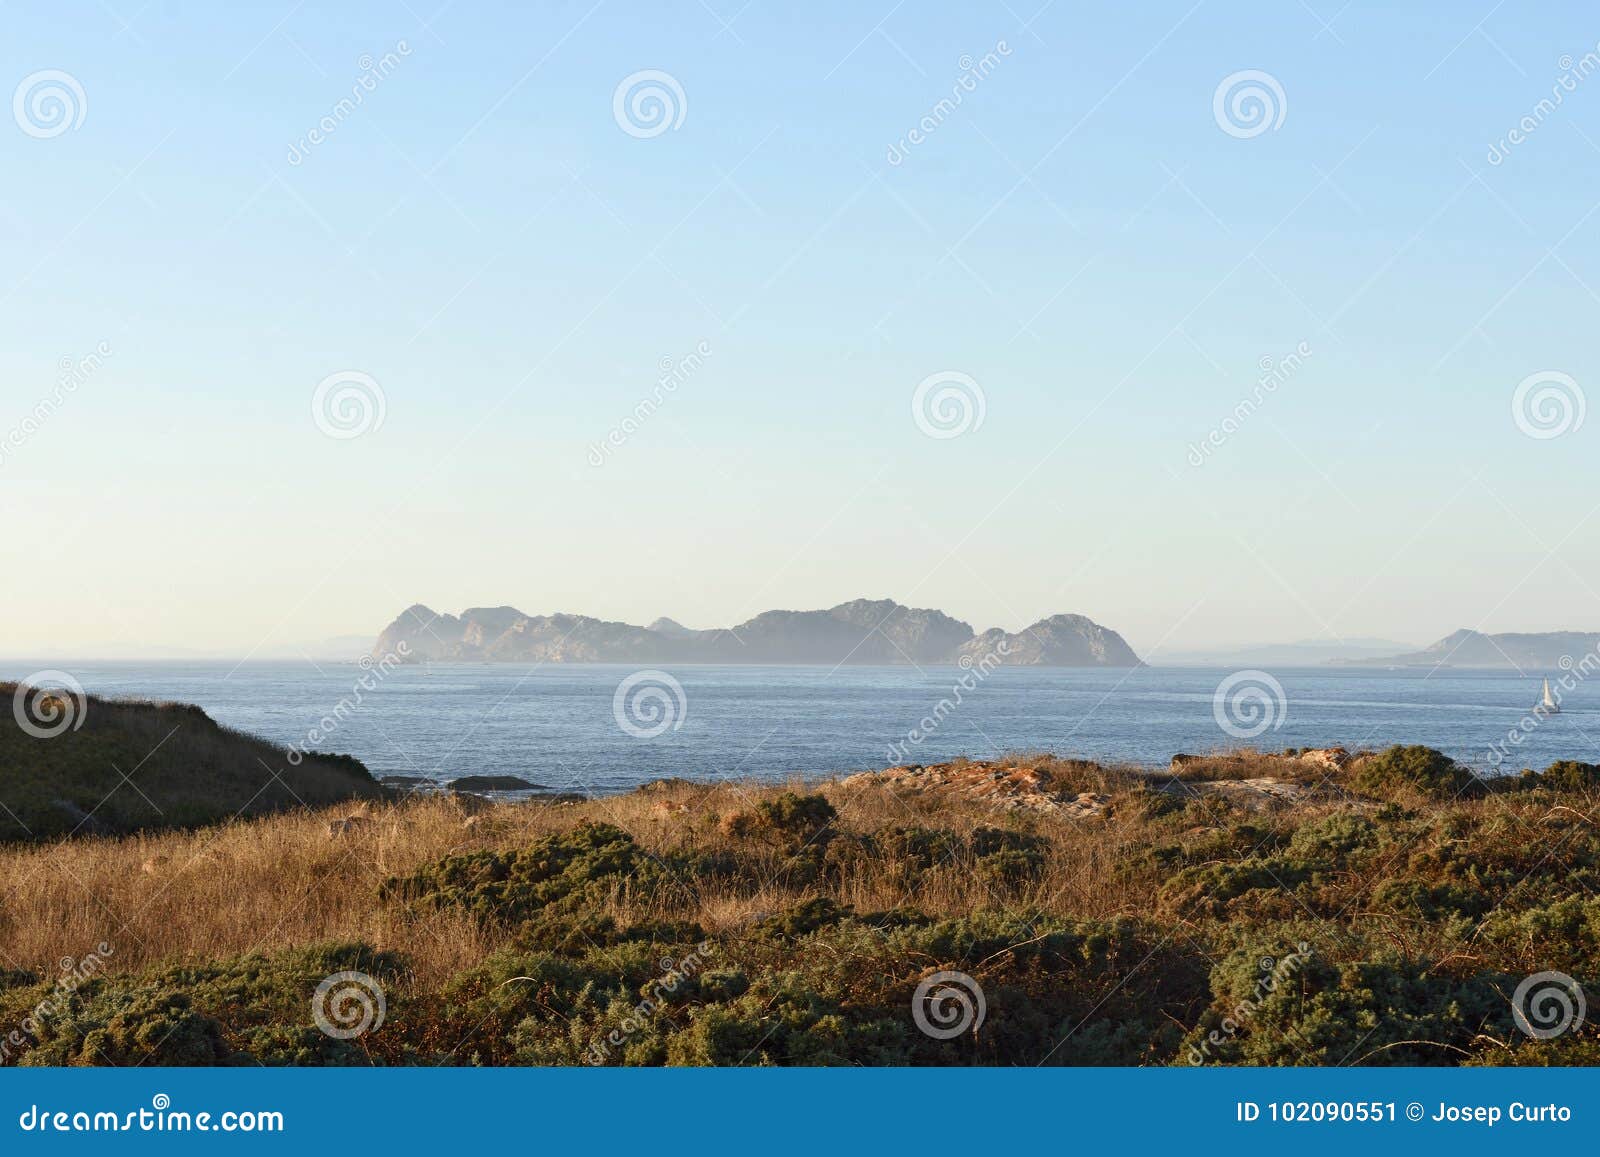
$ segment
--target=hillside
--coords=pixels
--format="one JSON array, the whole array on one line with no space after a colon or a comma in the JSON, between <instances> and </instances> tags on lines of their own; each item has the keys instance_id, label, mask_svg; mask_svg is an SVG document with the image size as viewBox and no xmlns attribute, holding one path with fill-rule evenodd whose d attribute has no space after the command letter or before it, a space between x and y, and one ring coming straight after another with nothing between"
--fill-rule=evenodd
<instances>
[{"instance_id":1,"label":"hillside","mask_svg":"<svg viewBox=\"0 0 1600 1157\"><path fill-rule=\"evenodd\" d=\"M0 713L0 841L128 832L209 823L238 815L255 816L302 805L321 806L346 799L382 800L387 794L359 762L347 756L308 756L296 767L283 748L221 726L196 707L171 703L125 701L43 692L0 682L0 699L8 709ZM42 734L30 734L21 723L25 718Z\"/></svg>"},{"instance_id":2,"label":"hillside","mask_svg":"<svg viewBox=\"0 0 1600 1157\"><path fill-rule=\"evenodd\" d=\"M1441 666L1514 669L1535 673L1570 669L1588 658L1590 666L1600 660L1600 633L1582 632L1507 633L1491 634L1461 628L1421 651L1378 657L1344 660L1342 665L1381 666Z\"/></svg>"},{"instance_id":3,"label":"hillside","mask_svg":"<svg viewBox=\"0 0 1600 1157\"><path fill-rule=\"evenodd\" d=\"M510 607L470 608L458 616L438 613L420 603L407 608L383 631L373 646L372 655L398 654L403 642L408 661L468 661L769 664L936 665L979 659L992 652L1007 664L1068 666L1138 666L1141 662L1117 633L1081 615L1055 615L1012 635L997 628L977 636L970 625L935 609L910 608L890 600L858 599L825 609L808 611L771 610L724 629L691 630L665 617L646 627L569 614L531 616Z\"/></svg>"}]
</instances>

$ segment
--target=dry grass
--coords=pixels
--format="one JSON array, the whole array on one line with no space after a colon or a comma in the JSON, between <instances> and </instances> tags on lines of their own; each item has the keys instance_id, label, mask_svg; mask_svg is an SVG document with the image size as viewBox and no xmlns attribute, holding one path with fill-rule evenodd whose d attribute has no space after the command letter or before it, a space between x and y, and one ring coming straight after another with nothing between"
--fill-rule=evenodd
<instances>
[{"instance_id":1,"label":"dry grass","mask_svg":"<svg viewBox=\"0 0 1600 1157\"><path fill-rule=\"evenodd\" d=\"M1377 1023L1397 1050L1436 1040L1468 1056L1510 1036L1506 983L1552 967L1586 979L1600 936L1600 916L1586 900L1600 891L1600 767L1457 789L1458 769L1427 749L1394 749L1288 801L1256 798L1237 777L1198 781L1034 756L807 785L656 783L617 798L470 807L441 796L290 812L186 831L0 846L0 969L29 970L45 980L8 982L15 1011L36 1005L61 961L109 944L105 982L83 990L81 1015L37 1047L54 1063L205 1063L244 1055L284 1063L364 1063L305 1033L306 996L327 973L356 966L381 976L392 1014L371 1054L391 1063L573 1064L627 1012L661 960L705 950L718 964L685 1006L662 1010L628 1063L746 1063L757 1045L777 1063L1034 1063L1057 1052L1053 1025L1100 1016L1107 1030L1076 1037L1063 1063L1178 1063L1257 978L1260 958L1312 940L1320 965L1305 1008L1288 1001L1228 1047L1225 1063L1340 1063ZM990 992L996 1027L968 1057L904 1030L905 1000L930 967L969 970ZM1239 752L1219 757L1211 772L1238 769L1292 779L1297 760ZM1586 1064L1597 1044L1583 1036L1544 1060ZM1035 772L1008 802L969 794ZM1299 1018L1332 1035L1308 1053ZM1417 1046L1403 1063L1439 1063L1435 1051ZM1090 814L1069 809L1081 792L1096 797ZM1038 782L1064 797L1053 808ZM501 860L461 853L517 852Z\"/></svg>"},{"instance_id":2,"label":"dry grass","mask_svg":"<svg viewBox=\"0 0 1600 1157\"><path fill-rule=\"evenodd\" d=\"M446 796L288 812L185 831L0 846L0 966L49 974L63 957L79 957L103 941L113 946L108 972L132 972L153 964L190 963L333 940L360 941L405 955L420 986L433 986L482 958L510 937L510 930L475 920L454 907L413 914L379 898L384 879L411 874L453 853L514 849L590 820L624 828L649 853L737 851L744 866L737 878L614 898L611 911L624 926L646 920L689 920L720 934L820 893L865 912L912 905L934 916L957 916L1008 905L1079 920L1148 915L1158 905L1163 876L1144 855L1159 841L1199 842L1238 813L1227 801L1199 798L1191 782L1286 775L1286 760L1245 750L1204 758L1168 778L1037 755L1007 761L1048 768L1058 786L1106 794L1112 803L1091 819L1012 811L944 795L906 795L869 783L750 785L661 781L625 795L574 803L491 804L468 809ZM864 836L892 826L937 828L968 838L977 827L1001 826L1048 837L1047 859L1036 877L1002 898L960 857L919 875L912 895L898 864L865 858L829 885L792 887L784 879L791 851L775 846L764 852L723 821L787 790L821 790L838 811L835 832ZM1372 807L1326 797L1295 803L1293 824L1308 823L1334 811ZM1477 807L1463 800L1456 807L1470 815Z\"/></svg>"},{"instance_id":3,"label":"dry grass","mask_svg":"<svg viewBox=\"0 0 1600 1157\"><path fill-rule=\"evenodd\" d=\"M451 909L404 916L377 895L385 878L411 873L453 852L516 848L589 819L613 823L631 833L648 852L751 848L723 831L721 818L779 794L785 787L706 786L674 781L620 796L574 804L496 804L470 815L449 798L426 797L385 805L296 811L196 830L0 847L0 965L48 974L60 958L81 956L103 940L113 947L108 972L135 971L155 963L197 962L330 940L358 940L405 954L420 985L431 986L485 956L509 934ZM1142 821L1113 815L1087 824L1045 816L1023 816L833 783L822 787L839 812L836 830L863 834L891 825L940 827L966 835L984 824L1019 827L1053 838L1048 867L1016 902L1075 917L1129 914L1148 903L1157 881L1133 889L1117 867L1121 845L1141 838ZM649 918L695 920L712 932L738 927L816 893L778 883L788 854L776 847L755 877L643 898L618 897L614 914L630 923ZM929 913L956 915L995 905L996 899L962 862L929 872L910 896L895 865L868 861L849 874L831 896L866 911L913 903ZM338 824L354 814L363 822Z\"/></svg>"}]
</instances>

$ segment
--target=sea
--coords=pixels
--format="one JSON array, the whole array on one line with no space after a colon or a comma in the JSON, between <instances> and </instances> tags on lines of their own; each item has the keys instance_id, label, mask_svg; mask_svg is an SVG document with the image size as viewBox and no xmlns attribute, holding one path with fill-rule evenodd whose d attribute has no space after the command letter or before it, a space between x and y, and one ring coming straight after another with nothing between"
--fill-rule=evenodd
<instances>
[{"instance_id":1,"label":"sea","mask_svg":"<svg viewBox=\"0 0 1600 1157\"><path fill-rule=\"evenodd\" d=\"M683 665L661 670L615 665L437 663L383 668L348 662L0 662L0 678L79 686L92 695L193 702L219 722L297 749L350 753L380 775L411 776L442 783L467 775L514 775L552 790L605 795L670 775L699 781L812 779L891 765L1036 752L1158 768L1174 755L1249 746L1264 750L1342 745L1354 750L1401 743L1431 745L1483 773L1541 769L1559 758L1600 762L1600 679L1585 681L1579 673L1319 667L1244 671L1187 667L1098 668L729 666ZM1545 676L1561 700L1559 714L1532 715Z\"/></svg>"}]
</instances>

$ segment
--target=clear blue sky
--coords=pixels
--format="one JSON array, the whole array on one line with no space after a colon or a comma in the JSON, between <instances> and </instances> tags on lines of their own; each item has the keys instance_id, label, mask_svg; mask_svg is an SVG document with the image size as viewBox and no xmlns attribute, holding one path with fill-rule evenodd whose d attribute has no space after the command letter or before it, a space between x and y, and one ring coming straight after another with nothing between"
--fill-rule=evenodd
<instances>
[{"instance_id":1,"label":"clear blue sky","mask_svg":"<svg viewBox=\"0 0 1600 1157\"><path fill-rule=\"evenodd\" d=\"M1599 414L1559 438L1529 438L1512 418L1512 392L1528 375L1558 370L1595 396L1600 268L1600 74L1577 80L1554 110L1533 111L1600 38L1587 5L1208 3L1126 5L769 3L265 3L209 4L9 3L0 96L43 69L67 73L83 93L77 127L0 117L0 437L53 392L63 362L110 350L43 423L0 447L0 507L10 532L0 587L6 653L162 645L237 651L377 628L413 600L447 611L486 603L713 626L770 607L814 607L862 595L941 607L983 629L1076 610L1121 630L1139 650L1351 634L1427 641L1452 629L1600 628L1600 539L1592 517ZM346 369L371 375L384 397L383 424L353 439L328 438L311 416L316 384ZM956 438L928 438L910 410L917 383L945 370L967 375L983 393L984 422ZM669 73L683 92L681 124L651 137L624 132L612 109L619 82L642 69ZM1282 122L1252 137L1224 131L1213 112L1218 84L1240 70L1268 72L1283 92ZM652 393L663 363L703 344L710 352L648 419L593 467L591 449ZM1196 468L1190 450L1252 393L1261 369L1304 344L1311 354ZM342 115L365 61L388 53L395 66ZM954 108L935 108L986 53L994 64ZM1487 155L1526 116L1538 124L1496 164ZM894 163L889 152L926 116L935 128ZM328 116L336 127L293 161L290 148Z\"/></svg>"}]
</instances>

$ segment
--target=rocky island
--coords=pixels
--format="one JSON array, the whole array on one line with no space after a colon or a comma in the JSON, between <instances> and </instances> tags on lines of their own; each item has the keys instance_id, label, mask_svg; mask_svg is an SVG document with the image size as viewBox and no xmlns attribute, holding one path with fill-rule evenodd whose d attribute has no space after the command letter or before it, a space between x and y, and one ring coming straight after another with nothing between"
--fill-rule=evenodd
<instances>
[{"instance_id":1,"label":"rocky island","mask_svg":"<svg viewBox=\"0 0 1600 1157\"><path fill-rule=\"evenodd\" d=\"M1012 634L996 627L977 634L970 625L938 610L906 607L891 600L856 600L818 611L768 610L732 627L694 631L664 617L645 627L572 614L530 615L509 606L467 609L461 615L441 614L419 603L404 610L379 636L371 653L376 657L403 653L408 661L570 662L875 665L975 663L994 653L1008 665L1137 667L1143 663L1118 633L1078 614L1056 614Z\"/></svg>"}]
</instances>

